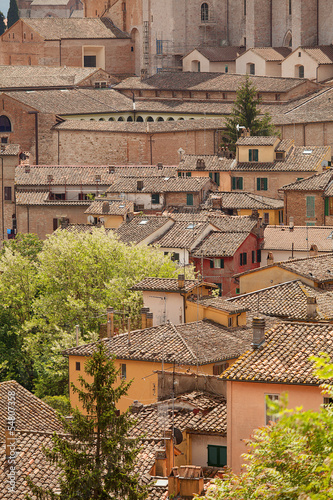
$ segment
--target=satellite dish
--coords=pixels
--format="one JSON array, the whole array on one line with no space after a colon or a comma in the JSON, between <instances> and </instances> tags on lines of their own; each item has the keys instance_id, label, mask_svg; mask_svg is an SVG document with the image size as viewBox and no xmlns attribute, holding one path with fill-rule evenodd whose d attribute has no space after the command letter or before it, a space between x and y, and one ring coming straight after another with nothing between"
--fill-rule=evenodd
<instances>
[{"instance_id":1,"label":"satellite dish","mask_svg":"<svg viewBox=\"0 0 333 500\"><path fill-rule=\"evenodd\" d=\"M91 215L89 215L87 219L88 221L88 223L93 224L94 224L94 220L95 220L93 216Z\"/></svg>"},{"instance_id":2,"label":"satellite dish","mask_svg":"<svg viewBox=\"0 0 333 500\"><path fill-rule=\"evenodd\" d=\"M173 431L173 435L175 444L178 445L182 443L183 439L183 435L180 429L179 429L175 427Z\"/></svg>"}]
</instances>

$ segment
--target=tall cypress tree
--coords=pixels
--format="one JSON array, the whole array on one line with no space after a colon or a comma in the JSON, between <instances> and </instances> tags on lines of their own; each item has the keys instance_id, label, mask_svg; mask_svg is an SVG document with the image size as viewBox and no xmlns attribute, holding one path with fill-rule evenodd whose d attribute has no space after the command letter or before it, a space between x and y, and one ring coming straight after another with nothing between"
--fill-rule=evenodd
<instances>
[{"instance_id":1,"label":"tall cypress tree","mask_svg":"<svg viewBox=\"0 0 333 500\"><path fill-rule=\"evenodd\" d=\"M235 144L239 136L236 126L238 125L250 130L252 136L266 136L278 134L271 120L271 116L267 113L260 117L261 112L259 106L261 101L257 96L258 91L247 74L245 78L244 84L239 87L236 94L236 99L231 112L230 117L226 118L227 137L225 142L228 144L230 150L235 150Z\"/></svg>"},{"instance_id":2,"label":"tall cypress tree","mask_svg":"<svg viewBox=\"0 0 333 500\"><path fill-rule=\"evenodd\" d=\"M7 15L7 28L10 28L13 24L19 20L19 11L17 3L17 0L10 0L9 9Z\"/></svg>"},{"instance_id":3,"label":"tall cypress tree","mask_svg":"<svg viewBox=\"0 0 333 500\"><path fill-rule=\"evenodd\" d=\"M81 388L77 388L72 384L73 391L78 394L84 410L84 414L77 409L72 411L72 420L68 421L63 417L59 416L63 426L66 436L60 436L55 433L53 437L53 449L44 449L44 453L50 462L57 465L62 471L59 481L60 489L59 495L53 493L49 490L36 486L28 478L28 483L33 493L39 500L56 499L104 500L118 498L132 500L144 499L146 495L146 488L138 484L138 478L133 472L135 462L138 451L138 440L130 437L129 432L133 424L128 411L121 414L117 411L116 404L121 397L126 394L130 384L123 380L117 385L117 378L119 374L114 365L113 361L109 359L102 343L98 343L95 352L85 365L85 371L92 382L88 383L83 377L79 377Z\"/></svg>"},{"instance_id":4,"label":"tall cypress tree","mask_svg":"<svg viewBox=\"0 0 333 500\"><path fill-rule=\"evenodd\" d=\"M6 25L4 21L5 18L3 13L2 12L1 10L0 12L0 35L2 35L6 29Z\"/></svg>"}]
</instances>

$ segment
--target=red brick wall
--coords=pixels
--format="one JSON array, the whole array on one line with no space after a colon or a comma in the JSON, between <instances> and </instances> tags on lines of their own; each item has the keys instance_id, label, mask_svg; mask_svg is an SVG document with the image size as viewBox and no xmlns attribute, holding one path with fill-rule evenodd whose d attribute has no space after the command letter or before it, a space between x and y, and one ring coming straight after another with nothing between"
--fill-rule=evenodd
<instances>
[{"instance_id":1,"label":"red brick wall","mask_svg":"<svg viewBox=\"0 0 333 500\"><path fill-rule=\"evenodd\" d=\"M294 217L294 226L299 225L303 226L310 222L314 222L316 226L325 225L324 206L324 200L321 192L293 191L285 192L284 204L285 202L284 212L285 224L289 224L289 218ZM315 196L315 217L307 217L306 206L306 196Z\"/></svg>"}]
</instances>

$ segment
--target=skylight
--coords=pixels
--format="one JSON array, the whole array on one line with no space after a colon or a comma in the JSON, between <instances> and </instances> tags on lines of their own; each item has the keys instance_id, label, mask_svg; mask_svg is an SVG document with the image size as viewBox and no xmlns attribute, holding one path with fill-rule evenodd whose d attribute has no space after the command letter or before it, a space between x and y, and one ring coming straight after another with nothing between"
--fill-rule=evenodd
<instances>
[{"instance_id":1,"label":"skylight","mask_svg":"<svg viewBox=\"0 0 333 500\"><path fill-rule=\"evenodd\" d=\"M139 225L144 225L148 223L148 220L143 220L139 222Z\"/></svg>"},{"instance_id":2,"label":"skylight","mask_svg":"<svg viewBox=\"0 0 333 500\"><path fill-rule=\"evenodd\" d=\"M188 229L194 229L195 227L195 223L191 223L185 228Z\"/></svg>"},{"instance_id":3,"label":"skylight","mask_svg":"<svg viewBox=\"0 0 333 500\"><path fill-rule=\"evenodd\" d=\"M305 150L304 149L303 154L312 154L312 150Z\"/></svg>"}]
</instances>

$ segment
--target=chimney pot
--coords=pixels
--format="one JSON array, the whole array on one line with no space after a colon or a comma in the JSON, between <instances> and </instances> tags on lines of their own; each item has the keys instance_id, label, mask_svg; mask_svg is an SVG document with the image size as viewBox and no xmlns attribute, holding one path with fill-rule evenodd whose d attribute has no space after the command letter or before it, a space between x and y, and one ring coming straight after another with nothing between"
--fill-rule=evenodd
<instances>
[{"instance_id":1,"label":"chimney pot","mask_svg":"<svg viewBox=\"0 0 333 500\"><path fill-rule=\"evenodd\" d=\"M274 257L272 252L268 252L267 259L267 265L273 265L274 263Z\"/></svg>"},{"instance_id":2,"label":"chimney pot","mask_svg":"<svg viewBox=\"0 0 333 500\"><path fill-rule=\"evenodd\" d=\"M159 162L160 163L157 163L158 170L162 170L163 168L163 163Z\"/></svg>"},{"instance_id":3,"label":"chimney pot","mask_svg":"<svg viewBox=\"0 0 333 500\"><path fill-rule=\"evenodd\" d=\"M254 317L252 321L253 340L252 345L253 349L258 349L260 346L265 340L265 319L263 318L258 317Z\"/></svg>"},{"instance_id":4,"label":"chimney pot","mask_svg":"<svg viewBox=\"0 0 333 500\"><path fill-rule=\"evenodd\" d=\"M153 314L152 312L148 312L146 313L147 323L147 328L149 328L153 327Z\"/></svg>"},{"instance_id":5,"label":"chimney pot","mask_svg":"<svg viewBox=\"0 0 333 500\"><path fill-rule=\"evenodd\" d=\"M179 274L178 277L178 288L180 289L184 289L185 287L185 275L183 274Z\"/></svg>"},{"instance_id":6,"label":"chimney pot","mask_svg":"<svg viewBox=\"0 0 333 500\"><path fill-rule=\"evenodd\" d=\"M147 313L149 312L149 308L148 307L145 307L141 308L141 313L142 329L148 328L147 327Z\"/></svg>"},{"instance_id":7,"label":"chimney pot","mask_svg":"<svg viewBox=\"0 0 333 500\"><path fill-rule=\"evenodd\" d=\"M316 297L307 296L307 309L306 311L307 319L315 318L317 315L317 304Z\"/></svg>"}]
</instances>

